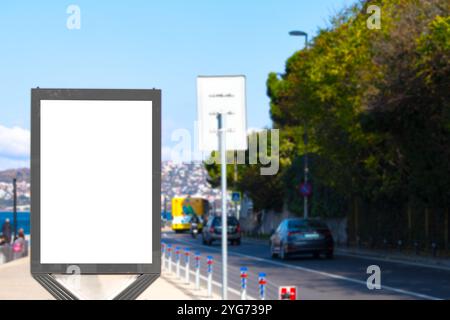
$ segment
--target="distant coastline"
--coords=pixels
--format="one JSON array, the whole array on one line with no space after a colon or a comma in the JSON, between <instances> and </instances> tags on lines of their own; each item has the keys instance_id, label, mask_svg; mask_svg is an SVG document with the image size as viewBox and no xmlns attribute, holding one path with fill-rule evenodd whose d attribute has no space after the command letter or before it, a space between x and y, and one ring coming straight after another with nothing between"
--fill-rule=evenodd
<instances>
[{"instance_id":1,"label":"distant coastline","mask_svg":"<svg viewBox=\"0 0 450 320\"><path fill-rule=\"evenodd\" d=\"M26 206L17 206L17 212L20 213L29 213L30 211L30 206L28 205L24 205ZM0 207L0 212L13 212L13 208L11 207Z\"/></svg>"}]
</instances>

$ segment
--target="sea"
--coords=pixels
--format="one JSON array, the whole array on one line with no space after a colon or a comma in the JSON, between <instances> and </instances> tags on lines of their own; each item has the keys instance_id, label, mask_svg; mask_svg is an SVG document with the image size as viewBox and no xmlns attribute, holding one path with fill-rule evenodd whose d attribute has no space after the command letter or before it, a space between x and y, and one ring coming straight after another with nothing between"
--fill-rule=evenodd
<instances>
[{"instance_id":1,"label":"sea","mask_svg":"<svg viewBox=\"0 0 450 320\"><path fill-rule=\"evenodd\" d=\"M17 212L17 222L18 224L17 229L23 228L26 235L30 235L30 212ZM12 229L13 227L13 212L8 212L0 211L0 234L1 232L1 228L6 218L9 218L11 223Z\"/></svg>"}]
</instances>

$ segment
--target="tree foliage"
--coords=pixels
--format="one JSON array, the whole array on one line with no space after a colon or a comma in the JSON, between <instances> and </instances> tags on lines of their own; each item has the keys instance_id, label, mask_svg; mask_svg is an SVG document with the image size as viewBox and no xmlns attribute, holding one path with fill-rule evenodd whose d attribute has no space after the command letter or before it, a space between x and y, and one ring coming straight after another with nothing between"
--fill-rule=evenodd
<instances>
[{"instance_id":1,"label":"tree foliage","mask_svg":"<svg viewBox=\"0 0 450 320\"><path fill-rule=\"evenodd\" d=\"M310 173L314 192L310 207L314 216L347 216L357 202L364 202L366 207L376 208L378 220L387 221L410 205L434 209L440 214L450 207L450 137L449 72L450 24L448 0L383 0L376 3L381 9L381 30L367 28L367 8L371 1L361 1L333 17L328 27L320 30L308 48L297 52L287 60L285 73L280 77L275 73L268 74L267 93L270 98L270 112L274 128L280 129L280 156L281 170L277 179L280 188L274 189L293 212L302 213L302 200L296 192L296 188L303 178L302 168L306 150L303 141L303 133L307 130L309 138L308 152L311 159ZM249 177L244 172L254 170L248 166L242 168L242 178ZM262 202L261 208L266 208L266 203Z\"/></svg>"}]
</instances>

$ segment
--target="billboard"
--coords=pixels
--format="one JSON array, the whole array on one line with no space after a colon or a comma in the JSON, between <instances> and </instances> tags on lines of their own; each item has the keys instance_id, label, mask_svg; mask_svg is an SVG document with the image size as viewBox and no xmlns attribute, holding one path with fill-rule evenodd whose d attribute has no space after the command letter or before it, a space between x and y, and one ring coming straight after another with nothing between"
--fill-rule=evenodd
<instances>
[{"instance_id":1,"label":"billboard","mask_svg":"<svg viewBox=\"0 0 450 320\"><path fill-rule=\"evenodd\" d=\"M161 168L161 92L157 90L106 90L84 89L32 89L31 202L31 271L33 275L44 274L65 274L76 265L82 274L151 274L156 276L160 274L160 190Z\"/></svg>"}]
</instances>

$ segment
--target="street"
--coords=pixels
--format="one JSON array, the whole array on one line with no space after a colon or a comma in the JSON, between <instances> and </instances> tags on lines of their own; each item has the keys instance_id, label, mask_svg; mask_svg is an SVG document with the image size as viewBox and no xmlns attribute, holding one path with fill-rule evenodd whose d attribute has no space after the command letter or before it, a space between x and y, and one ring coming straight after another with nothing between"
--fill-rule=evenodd
<instances>
[{"instance_id":1,"label":"street","mask_svg":"<svg viewBox=\"0 0 450 320\"><path fill-rule=\"evenodd\" d=\"M253 298L258 299L257 277L259 272L264 272L267 276L266 299L277 299L278 287L282 285L297 287L299 300L318 299L356 299L360 300L377 299L450 299L450 270L432 268L405 263L391 262L363 257L348 256L337 253L332 261L324 258L316 259L308 256L293 258L285 261L270 258L268 243L263 241L248 239L243 239L240 246L228 246L229 254L228 261L229 299L240 299L240 267L248 267L249 273L247 294L249 299ZM201 274L206 276L206 256L210 255L214 258L213 289L215 293L220 294L221 272L221 253L220 242L215 242L211 247L201 244L201 236L194 239L188 234L176 234L171 231L163 231L162 242L183 248L189 247L192 252L199 251L201 255ZM381 290L369 290L366 285L366 281L369 276L366 271L369 265L378 265L381 270ZM193 271L194 260L191 256L190 263ZM181 265L184 266L184 259L181 254ZM207 285L202 282L202 286Z\"/></svg>"}]
</instances>

